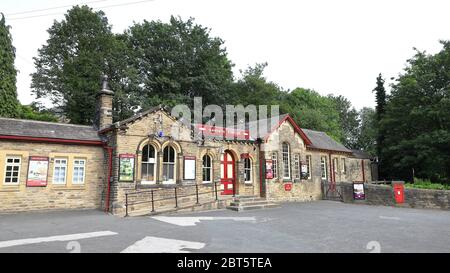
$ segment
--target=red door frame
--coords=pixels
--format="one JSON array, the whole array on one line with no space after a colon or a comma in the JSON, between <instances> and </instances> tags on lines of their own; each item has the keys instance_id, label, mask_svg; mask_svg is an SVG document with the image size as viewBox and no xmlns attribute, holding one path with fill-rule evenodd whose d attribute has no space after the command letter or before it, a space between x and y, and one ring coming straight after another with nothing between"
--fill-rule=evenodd
<instances>
[{"instance_id":1,"label":"red door frame","mask_svg":"<svg viewBox=\"0 0 450 273\"><path fill-rule=\"evenodd\" d=\"M224 177L222 178L221 179L221 184L224 185L224 190L220 193L223 195L231 195L231 194L235 195L236 193L236 185L235 164L235 159L233 155L230 151L227 150L223 155L223 162L221 159L221 169L223 164L223 173ZM231 161L232 164L232 173L233 177L232 178L228 178L228 166ZM230 183L233 187L232 191L228 190L228 186ZM230 162L229 157L232 157ZM231 184L230 182L231 179Z\"/></svg>"}]
</instances>

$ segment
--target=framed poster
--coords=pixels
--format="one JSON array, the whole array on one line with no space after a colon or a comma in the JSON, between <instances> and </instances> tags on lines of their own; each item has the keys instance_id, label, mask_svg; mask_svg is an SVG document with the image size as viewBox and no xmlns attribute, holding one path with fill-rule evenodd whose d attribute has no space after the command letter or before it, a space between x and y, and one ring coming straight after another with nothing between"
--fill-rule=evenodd
<instances>
[{"instance_id":1,"label":"framed poster","mask_svg":"<svg viewBox=\"0 0 450 273\"><path fill-rule=\"evenodd\" d=\"M134 177L135 155L133 154L120 154L119 157L119 181L124 182L132 182L134 181Z\"/></svg>"},{"instance_id":2,"label":"framed poster","mask_svg":"<svg viewBox=\"0 0 450 273\"><path fill-rule=\"evenodd\" d=\"M265 162L266 168L266 179L273 179L273 161L271 160L266 160L266 164Z\"/></svg>"},{"instance_id":3,"label":"framed poster","mask_svg":"<svg viewBox=\"0 0 450 273\"><path fill-rule=\"evenodd\" d=\"M47 157L33 156L29 157L29 163L27 179L26 183L27 187L46 187L47 185L47 181L49 162L49 158Z\"/></svg>"},{"instance_id":4,"label":"framed poster","mask_svg":"<svg viewBox=\"0 0 450 273\"><path fill-rule=\"evenodd\" d=\"M196 168L196 157L194 156L185 156L184 159L184 180L195 180Z\"/></svg>"},{"instance_id":5,"label":"framed poster","mask_svg":"<svg viewBox=\"0 0 450 273\"><path fill-rule=\"evenodd\" d=\"M354 200L365 200L364 182L353 182L353 194Z\"/></svg>"}]
</instances>

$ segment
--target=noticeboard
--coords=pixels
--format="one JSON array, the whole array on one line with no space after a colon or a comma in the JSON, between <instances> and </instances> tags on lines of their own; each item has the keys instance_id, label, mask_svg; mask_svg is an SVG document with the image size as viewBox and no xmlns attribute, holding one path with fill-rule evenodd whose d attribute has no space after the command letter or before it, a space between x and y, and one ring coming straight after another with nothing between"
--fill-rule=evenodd
<instances>
[{"instance_id":1,"label":"noticeboard","mask_svg":"<svg viewBox=\"0 0 450 273\"><path fill-rule=\"evenodd\" d=\"M364 182L353 182L353 196L354 200L365 200L365 195Z\"/></svg>"},{"instance_id":2,"label":"noticeboard","mask_svg":"<svg viewBox=\"0 0 450 273\"><path fill-rule=\"evenodd\" d=\"M30 157L29 158L29 163L28 170L27 181L26 183L27 187L46 187L47 185L48 170L49 162L49 158L47 157L32 156Z\"/></svg>"},{"instance_id":3,"label":"noticeboard","mask_svg":"<svg viewBox=\"0 0 450 273\"><path fill-rule=\"evenodd\" d=\"M119 157L119 181L124 182L133 182L134 180L135 159L135 155L133 154L120 154Z\"/></svg>"},{"instance_id":4,"label":"noticeboard","mask_svg":"<svg viewBox=\"0 0 450 273\"><path fill-rule=\"evenodd\" d=\"M194 156L185 156L184 159L184 180L195 180L196 168L196 157Z\"/></svg>"}]
</instances>

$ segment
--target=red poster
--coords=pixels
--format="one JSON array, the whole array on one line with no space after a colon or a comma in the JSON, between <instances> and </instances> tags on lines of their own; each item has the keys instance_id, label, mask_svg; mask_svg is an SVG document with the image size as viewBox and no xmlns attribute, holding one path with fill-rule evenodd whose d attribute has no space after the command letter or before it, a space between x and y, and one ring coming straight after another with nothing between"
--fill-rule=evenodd
<instances>
[{"instance_id":1,"label":"red poster","mask_svg":"<svg viewBox=\"0 0 450 273\"><path fill-rule=\"evenodd\" d=\"M26 183L27 187L43 187L47 186L47 179L49 158L45 157L31 156L29 159L29 163L27 181Z\"/></svg>"},{"instance_id":2,"label":"red poster","mask_svg":"<svg viewBox=\"0 0 450 273\"><path fill-rule=\"evenodd\" d=\"M273 179L273 161L271 160L266 160L266 179Z\"/></svg>"}]
</instances>

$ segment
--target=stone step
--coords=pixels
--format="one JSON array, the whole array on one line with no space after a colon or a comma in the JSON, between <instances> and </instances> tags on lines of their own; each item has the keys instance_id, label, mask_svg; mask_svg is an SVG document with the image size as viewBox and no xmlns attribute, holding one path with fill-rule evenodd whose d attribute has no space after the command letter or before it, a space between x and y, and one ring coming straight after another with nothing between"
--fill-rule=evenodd
<instances>
[{"instance_id":1,"label":"stone step","mask_svg":"<svg viewBox=\"0 0 450 273\"><path fill-rule=\"evenodd\" d=\"M237 206L242 205L240 206L255 205L262 205L270 203L270 202L264 199L259 199L261 200L253 201L245 201L235 200L231 202L231 206Z\"/></svg>"},{"instance_id":2,"label":"stone step","mask_svg":"<svg viewBox=\"0 0 450 273\"><path fill-rule=\"evenodd\" d=\"M267 199L259 197L247 198L239 198L235 197L234 199L233 197L233 202L255 202L264 201Z\"/></svg>"},{"instance_id":3,"label":"stone step","mask_svg":"<svg viewBox=\"0 0 450 273\"><path fill-rule=\"evenodd\" d=\"M279 207L279 204L272 203L269 203L265 204L255 205L237 206L227 206L227 210L228 209L235 211L244 211L257 209L261 209L274 208Z\"/></svg>"}]
</instances>

